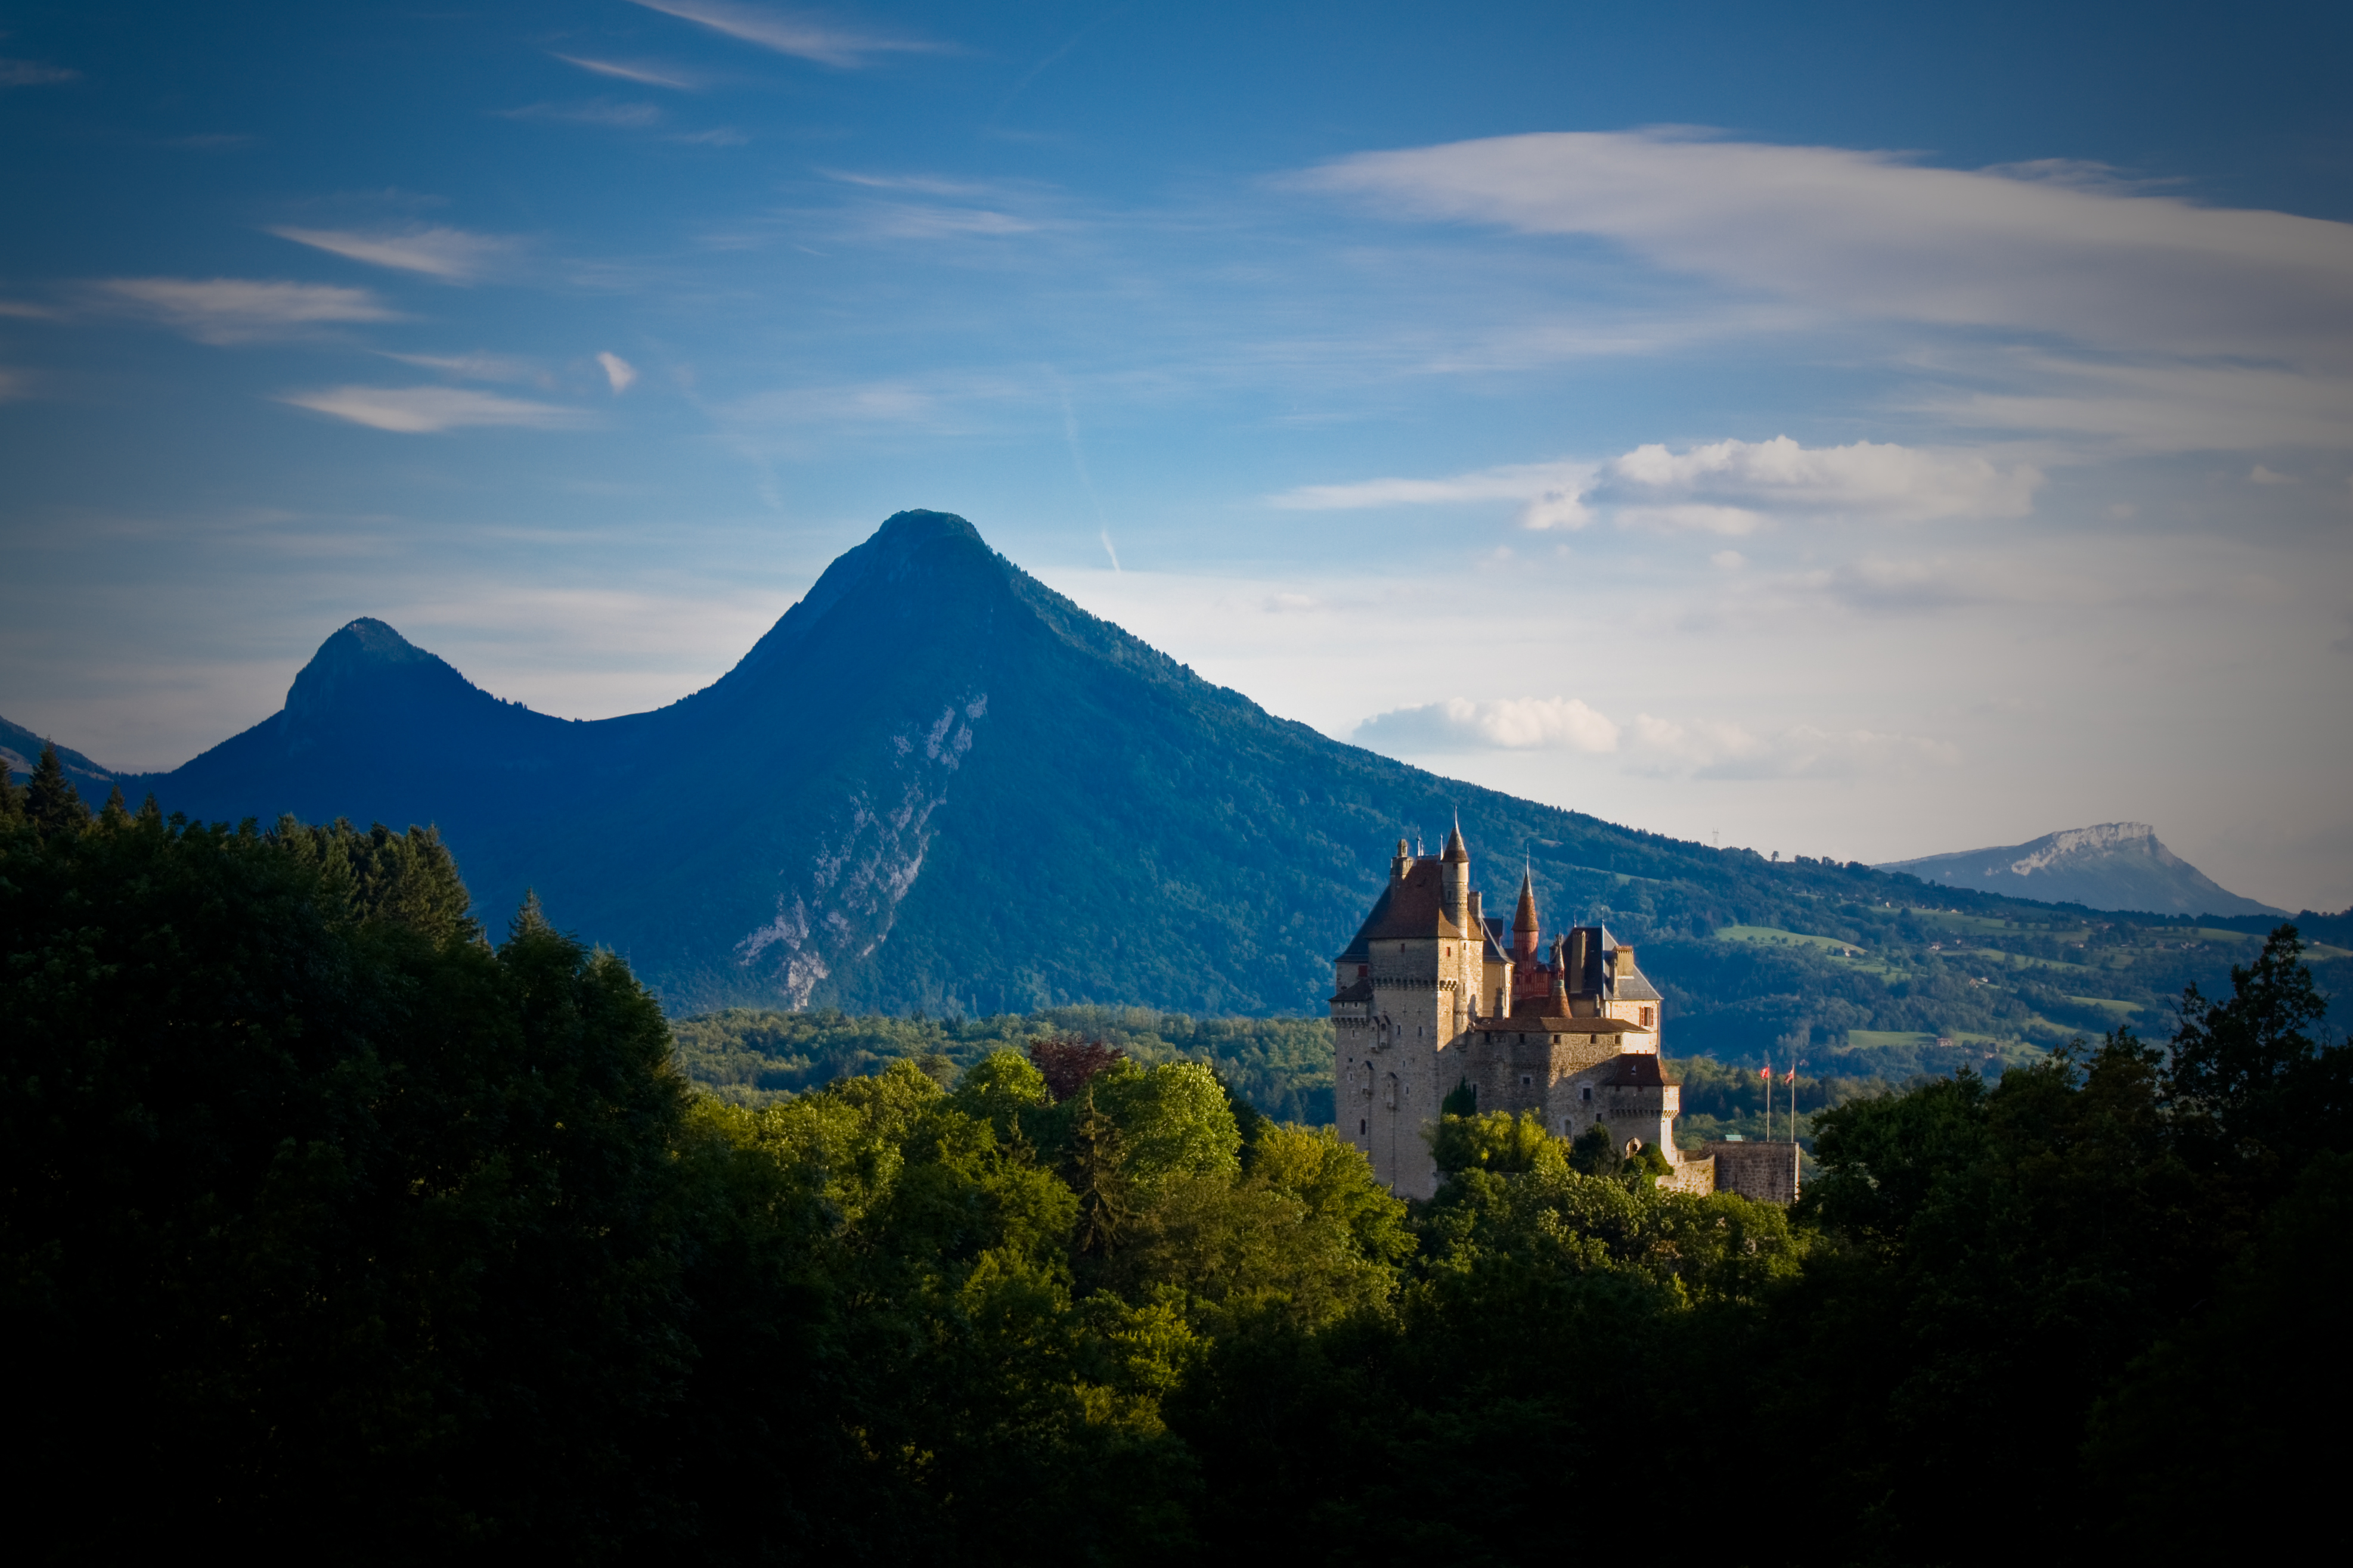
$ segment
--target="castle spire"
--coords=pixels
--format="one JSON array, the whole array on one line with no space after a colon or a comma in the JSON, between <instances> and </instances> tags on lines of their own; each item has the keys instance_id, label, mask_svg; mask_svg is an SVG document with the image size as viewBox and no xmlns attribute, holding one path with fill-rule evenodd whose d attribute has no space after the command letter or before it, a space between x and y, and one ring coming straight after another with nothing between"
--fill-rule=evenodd
<instances>
[{"instance_id":1,"label":"castle spire","mask_svg":"<svg viewBox=\"0 0 2353 1568\"><path fill-rule=\"evenodd\" d=\"M1440 876L1441 894L1448 917L1459 930L1468 932L1470 928L1469 874L1469 856L1461 832L1458 815L1441 855Z\"/></svg>"},{"instance_id":2,"label":"castle spire","mask_svg":"<svg viewBox=\"0 0 2353 1568\"><path fill-rule=\"evenodd\" d=\"M1530 973L1535 962L1539 943L1540 921L1533 892L1532 867L1524 868L1523 882L1512 927L1514 963L1524 973Z\"/></svg>"}]
</instances>

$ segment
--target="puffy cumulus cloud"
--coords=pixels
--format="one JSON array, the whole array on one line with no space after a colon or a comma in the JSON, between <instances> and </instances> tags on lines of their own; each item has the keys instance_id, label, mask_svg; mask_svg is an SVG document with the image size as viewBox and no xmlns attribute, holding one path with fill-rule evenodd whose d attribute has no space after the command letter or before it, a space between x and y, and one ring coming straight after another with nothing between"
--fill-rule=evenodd
<instances>
[{"instance_id":1,"label":"puffy cumulus cloud","mask_svg":"<svg viewBox=\"0 0 2353 1568\"><path fill-rule=\"evenodd\" d=\"M90 287L98 306L152 320L205 342L222 345L301 335L323 326L403 320L366 289L301 283L228 279L198 279L148 278L103 279Z\"/></svg>"},{"instance_id":2,"label":"puffy cumulus cloud","mask_svg":"<svg viewBox=\"0 0 2353 1568\"><path fill-rule=\"evenodd\" d=\"M1353 738L1356 743L1388 753L1419 753L1491 750L1564 749L1592 754L1613 752L1619 745L1620 726L1577 699L1527 699L1477 701L1455 697L1441 701L1381 713L1359 724Z\"/></svg>"},{"instance_id":3,"label":"puffy cumulus cloud","mask_svg":"<svg viewBox=\"0 0 2353 1568\"><path fill-rule=\"evenodd\" d=\"M279 401L379 430L403 434L426 434L474 426L506 426L542 429L575 428L586 422L583 415L572 409L463 388L438 386L398 388L343 386L281 395Z\"/></svg>"},{"instance_id":4,"label":"puffy cumulus cloud","mask_svg":"<svg viewBox=\"0 0 2353 1568\"><path fill-rule=\"evenodd\" d=\"M718 32L774 51L842 68L854 68L867 64L871 56L890 53L947 53L947 46L909 37L860 32L830 25L815 18L725 0L633 0L643 7L702 25Z\"/></svg>"},{"instance_id":5,"label":"puffy cumulus cloud","mask_svg":"<svg viewBox=\"0 0 2353 1568\"><path fill-rule=\"evenodd\" d=\"M1503 500L1518 502L1520 525L1530 529L1580 528L1604 515L1627 529L1736 537L1754 532L1773 517L1845 517L1894 524L1957 516L2016 517L2029 512L2044 476L2029 464L2003 468L1977 454L1866 442L1809 449L1784 435L1764 442L1725 440L1677 452L1652 443L1599 463L1558 462L1501 467L1440 479L1387 479L1296 489L1271 498L1271 505L1292 510L1330 510Z\"/></svg>"},{"instance_id":6,"label":"puffy cumulus cloud","mask_svg":"<svg viewBox=\"0 0 2353 1568\"><path fill-rule=\"evenodd\" d=\"M367 264L423 274L449 282L468 282L486 272L512 247L512 241L445 226L414 227L397 232L366 232L278 226L267 232L291 241Z\"/></svg>"},{"instance_id":7,"label":"puffy cumulus cloud","mask_svg":"<svg viewBox=\"0 0 2353 1568\"><path fill-rule=\"evenodd\" d=\"M1839 313L2047 334L2114 350L2353 363L2353 225L2266 212L2211 208L2086 175L2084 165L2012 165L1974 172L1927 168L1896 153L1719 141L1687 132L1535 133L1347 157L1300 176L1310 186L1362 198L1399 216L1475 222L1532 233L1602 236L1672 269L1767 291Z\"/></svg>"},{"instance_id":8,"label":"puffy cumulus cloud","mask_svg":"<svg viewBox=\"0 0 2353 1568\"><path fill-rule=\"evenodd\" d=\"M1731 722L1681 723L1639 713L1628 750L1628 771L1658 775L1721 780L1834 779L1911 773L1958 764L1961 752L1951 743L1928 738L1862 730L1831 731L1806 725L1762 733Z\"/></svg>"}]
</instances>

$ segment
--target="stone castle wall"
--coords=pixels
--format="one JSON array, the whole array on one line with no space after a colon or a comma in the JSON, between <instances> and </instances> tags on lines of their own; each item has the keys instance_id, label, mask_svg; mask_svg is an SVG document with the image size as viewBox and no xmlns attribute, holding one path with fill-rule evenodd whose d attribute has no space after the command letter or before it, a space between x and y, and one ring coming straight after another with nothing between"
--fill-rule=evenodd
<instances>
[{"instance_id":1,"label":"stone castle wall","mask_svg":"<svg viewBox=\"0 0 2353 1568\"><path fill-rule=\"evenodd\" d=\"M1795 1142L1710 1142L1703 1145L1704 1153L1714 1160L1715 1190L1730 1192L1752 1200L1784 1205L1795 1203L1799 1192L1799 1147Z\"/></svg>"}]
</instances>

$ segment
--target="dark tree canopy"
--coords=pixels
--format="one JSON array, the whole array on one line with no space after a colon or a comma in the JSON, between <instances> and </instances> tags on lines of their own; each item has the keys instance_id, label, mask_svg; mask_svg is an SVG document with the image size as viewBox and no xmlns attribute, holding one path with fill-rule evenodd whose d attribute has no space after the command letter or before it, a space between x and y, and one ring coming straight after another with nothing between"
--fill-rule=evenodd
<instances>
[{"instance_id":1,"label":"dark tree canopy","mask_svg":"<svg viewBox=\"0 0 2353 1568\"><path fill-rule=\"evenodd\" d=\"M660 1009L615 955L586 949L529 897L493 942L431 828L184 824L113 799L92 816L52 770L0 795L0 1295L21 1536L40 1561L227 1550L343 1559L1139 1564L1243 1556L1407 1565L1649 1558L1665 1547L1751 1562L1989 1562L2021 1550L2184 1562L2336 1538L2333 1425L2347 1379L2333 1342L2353 1187L2346 1063L2287 928L2213 1000L2192 989L2168 1051L2120 1030L1987 1082L1967 1072L1816 1111L1818 1173L1794 1209L1662 1191L1656 1152L1554 1137L1535 1119L1465 1108L1431 1129L1445 1184L1409 1209L1331 1129L1266 1119L1201 1060L1137 1060L1085 1036L889 1067L744 1105L691 1089ZM2257 1511L2183 1505L2211 1497L2262 1499Z\"/></svg>"}]
</instances>

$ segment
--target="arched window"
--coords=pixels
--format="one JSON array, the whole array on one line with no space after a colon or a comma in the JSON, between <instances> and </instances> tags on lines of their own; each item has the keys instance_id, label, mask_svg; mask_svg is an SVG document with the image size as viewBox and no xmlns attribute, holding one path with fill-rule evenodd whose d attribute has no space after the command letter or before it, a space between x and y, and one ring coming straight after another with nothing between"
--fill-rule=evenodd
<instances>
[{"instance_id":1,"label":"arched window","mask_svg":"<svg viewBox=\"0 0 2353 1568\"><path fill-rule=\"evenodd\" d=\"M1393 1072L1387 1079L1386 1108L1395 1110L1398 1102L1398 1079Z\"/></svg>"}]
</instances>

